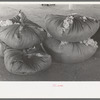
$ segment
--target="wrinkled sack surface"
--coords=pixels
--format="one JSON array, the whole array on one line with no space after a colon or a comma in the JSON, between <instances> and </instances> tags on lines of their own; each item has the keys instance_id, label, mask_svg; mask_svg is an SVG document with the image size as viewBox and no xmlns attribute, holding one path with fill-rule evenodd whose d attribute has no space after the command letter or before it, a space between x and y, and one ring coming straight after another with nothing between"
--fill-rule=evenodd
<instances>
[{"instance_id":1,"label":"wrinkled sack surface","mask_svg":"<svg viewBox=\"0 0 100 100\"><path fill-rule=\"evenodd\" d=\"M45 53L41 52L29 53L29 54L22 51L23 50L19 50L8 48L10 49L6 49L4 53L4 61L6 69L10 72L14 74L24 75L33 74L40 71L47 69L49 67L50 67L52 61L51 60L51 56Z\"/></svg>"},{"instance_id":2,"label":"wrinkled sack surface","mask_svg":"<svg viewBox=\"0 0 100 100\"><path fill-rule=\"evenodd\" d=\"M34 23L28 19L27 18L25 14L22 12L18 12L20 13L11 19L5 21L1 21L0 24L1 25L0 30L0 39L9 46L16 49L22 49L31 47L42 42L47 36L47 34L45 30L35 23Z\"/></svg>"},{"instance_id":3,"label":"wrinkled sack surface","mask_svg":"<svg viewBox=\"0 0 100 100\"><path fill-rule=\"evenodd\" d=\"M76 42L78 43L70 43L66 42L64 43L60 43L62 42L51 37L50 37L46 39L44 43L44 47L47 52L51 55L53 60L57 62L64 63L75 63L85 61L85 60L90 58L95 53L97 49L97 44L94 43L94 46L92 42L92 44L88 44L87 46L87 44Z\"/></svg>"},{"instance_id":4,"label":"wrinkled sack surface","mask_svg":"<svg viewBox=\"0 0 100 100\"><path fill-rule=\"evenodd\" d=\"M96 19L89 17L82 16L77 14L68 15L68 16L61 15L57 15L49 14L51 15L47 15L45 19L47 32L51 34L55 39L63 41L73 42L77 42L85 40L89 38L94 35L97 31L99 27L99 21L96 20Z\"/></svg>"}]
</instances>

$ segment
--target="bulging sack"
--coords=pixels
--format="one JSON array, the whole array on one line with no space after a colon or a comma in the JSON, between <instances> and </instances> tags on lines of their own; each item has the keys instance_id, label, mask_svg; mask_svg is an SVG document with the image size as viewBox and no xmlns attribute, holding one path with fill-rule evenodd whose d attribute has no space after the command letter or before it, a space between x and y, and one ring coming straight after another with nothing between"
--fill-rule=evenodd
<instances>
[{"instance_id":1,"label":"bulging sack","mask_svg":"<svg viewBox=\"0 0 100 100\"><path fill-rule=\"evenodd\" d=\"M52 61L51 60L51 56L47 54L42 52L26 53L21 50L19 50L8 48L10 49L6 49L4 53L4 62L7 70L12 73L14 74L23 75L33 74L43 70L45 70L49 67L50 67Z\"/></svg>"},{"instance_id":2,"label":"bulging sack","mask_svg":"<svg viewBox=\"0 0 100 100\"><path fill-rule=\"evenodd\" d=\"M35 23L34 23L28 19L27 19L26 15L22 12L20 10L19 14L11 19L4 21L0 21L0 39L9 46L16 49L20 49L29 48L44 41L47 36L47 34L45 30L41 27Z\"/></svg>"},{"instance_id":3,"label":"bulging sack","mask_svg":"<svg viewBox=\"0 0 100 100\"><path fill-rule=\"evenodd\" d=\"M56 15L50 14L52 15L47 15L45 19L46 21L46 28L48 32L49 33L56 39L58 40L72 42L76 42L85 40L89 38L95 34L99 27L99 21L96 20L96 19L89 17L82 16L77 14L67 15L69 16L60 15Z\"/></svg>"},{"instance_id":4,"label":"bulging sack","mask_svg":"<svg viewBox=\"0 0 100 100\"><path fill-rule=\"evenodd\" d=\"M82 43L82 41L74 43L66 42L62 42L51 37L49 38L48 38L44 41L44 45L43 43L45 49L47 52L47 53L51 55L53 60L60 63L76 63L84 61L87 59L88 59L92 56L93 56L96 51L98 46L97 47L97 42L96 42L91 39L85 41L85 39Z\"/></svg>"}]
</instances>

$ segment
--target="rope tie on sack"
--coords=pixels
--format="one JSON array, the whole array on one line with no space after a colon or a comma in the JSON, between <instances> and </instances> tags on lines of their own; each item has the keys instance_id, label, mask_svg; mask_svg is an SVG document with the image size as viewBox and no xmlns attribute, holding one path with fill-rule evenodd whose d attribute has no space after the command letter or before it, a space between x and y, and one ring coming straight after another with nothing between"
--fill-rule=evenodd
<instances>
[{"instance_id":1,"label":"rope tie on sack","mask_svg":"<svg viewBox=\"0 0 100 100\"><path fill-rule=\"evenodd\" d=\"M19 21L21 26L24 26L24 19L27 17L21 12L21 11L20 9L18 16L20 17ZM23 18L24 16L25 18Z\"/></svg>"}]
</instances>

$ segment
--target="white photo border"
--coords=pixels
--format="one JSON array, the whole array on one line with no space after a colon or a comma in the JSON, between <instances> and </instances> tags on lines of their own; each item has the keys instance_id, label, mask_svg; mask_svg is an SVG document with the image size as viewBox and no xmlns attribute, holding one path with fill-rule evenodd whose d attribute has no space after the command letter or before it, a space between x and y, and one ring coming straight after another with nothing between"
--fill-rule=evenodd
<instances>
[{"instance_id":1,"label":"white photo border","mask_svg":"<svg viewBox=\"0 0 100 100\"><path fill-rule=\"evenodd\" d=\"M31 81L27 82L17 81L12 82L14 81L8 82L10 81L1 81L0 84L0 98L100 98L100 82L98 81L75 81L77 82L73 81ZM49 2L51 5L52 3L55 4L53 3L62 4L66 4L64 3L71 4L100 4L100 2L82 2L76 1L78 2ZM28 4L26 3L33 4L31 3L35 4L39 4L43 3L41 1L39 2L0 2L0 3L5 4L14 4L12 3L17 4L25 3ZM47 2L43 2L44 4L49 3Z\"/></svg>"}]
</instances>

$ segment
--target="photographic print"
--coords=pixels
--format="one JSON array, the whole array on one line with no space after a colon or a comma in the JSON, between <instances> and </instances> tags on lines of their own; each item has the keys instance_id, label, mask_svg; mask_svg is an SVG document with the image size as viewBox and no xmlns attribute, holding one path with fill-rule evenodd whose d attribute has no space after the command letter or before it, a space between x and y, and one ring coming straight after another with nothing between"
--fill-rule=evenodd
<instances>
[{"instance_id":1,"label":"photographic print","mask_svg":"<svg viewBox=\"0 0 100 100\"><path fill-rule=\"evenodd\" d=\"M100 43L100 2L56 2L52 1L46 2L43 1L39 2L17 2L19 1L13 2L5 2L1 1L0 4L0 98L15 98L19 99L26 98L33 98L42 99L51 98L51 99L55 98L58 100L61 98L76 98L76 99L81 98L99 98L100 96L99 92L100 90Z\"/></svg>"},{"instance_id":2,"label":"photographic print","mask_svg":"<svg viewBox=\"0 0 100 100\"><path fill-rule=\"evenodd\" d=\"M96 4L94 3L90 4L86 3L68 3L46 2L48 3L42 2L36 3L34 2L30 3L29 1L28 3L22 2L24 3L18 2L14 3L8 2L9 3L5 2L4 3L0 2L0 81L100 81L100 50L99 46L100 42L100 27L99 29L100 21L100 14L99 12L100 8L100 4Z\"/></svg>"}]
</instances>

